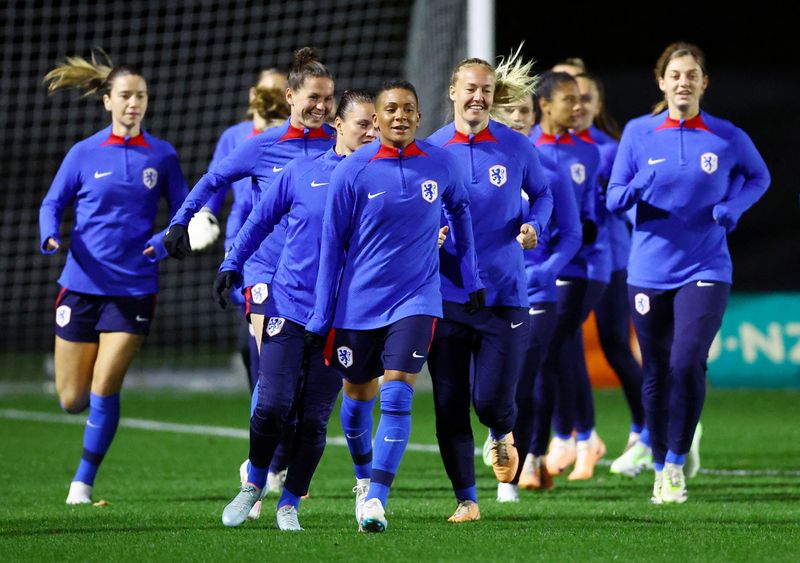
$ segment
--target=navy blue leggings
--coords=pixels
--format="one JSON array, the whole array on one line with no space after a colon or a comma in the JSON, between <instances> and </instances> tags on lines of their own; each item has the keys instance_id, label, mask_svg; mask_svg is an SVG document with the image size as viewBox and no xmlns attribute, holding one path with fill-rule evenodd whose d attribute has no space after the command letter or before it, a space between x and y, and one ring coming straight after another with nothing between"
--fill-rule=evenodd
<instances>
[{"instance_id":1,"label":"navy blue leggings","mask_svg":"<svg viewBox=\"0 0 800 563\"><path fill-rule=\"evenodd\" d=\"M628 293L631 305L636 312L633 319L643 358L644 378L642 392L647 425L652 443L654 463L664 464L667 450L681 456L688 453L705 398L707 359L711 344L720 327L730 291L728 283L699 281L675 289L661 290L629 286Z\"/></svg>"}]
</instances>

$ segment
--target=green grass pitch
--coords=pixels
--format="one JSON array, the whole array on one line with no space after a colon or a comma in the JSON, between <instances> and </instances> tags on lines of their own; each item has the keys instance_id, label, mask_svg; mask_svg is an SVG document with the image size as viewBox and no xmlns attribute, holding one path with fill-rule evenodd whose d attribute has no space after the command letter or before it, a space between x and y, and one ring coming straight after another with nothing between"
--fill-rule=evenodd
<instances>
[{"instance_id":1,"label":"green grass pitch","mask_svg":"<svg viewBox=\"0 0 800 563\"><path fill-rule=\"evenodd\" d=\"M237 491L238 466L248 453L246 439L121 427L99 473L94 498L108 500L108 506L68 506L63 502L80 454L83 426L54 421L38 422L9 419L8 409L60 414L54 395L13 395L0 397L0 561L332 561L572 561L595 560L646 561L800 561L800 392L710 391L705 405L702 459L703 468L746 470L737 476L703 473L688 483L689 500L684 506L650 506L651 473L630 481L610 476L603 465L592 482L570 483L558 477L556 489L543 493L522 491L519 505L497 504L491 470L478 462L481 521L453 526L445 521L456 507L438 453L407 452L388 503L388 531L379 535L358 534L353 514L352 469L346 447L329 445L299 515L305 533L283 533L274 528L274 498L266 498L263 518L229 530L220 523L221 510ZM122 417L247 429L247 399L246 395L131 391L123 393ZM609 459L620 452L627 435L627 414L620 391L596 392L598 430L609 446ZM415 397L412 443L435 444L431 394L420 393ZM342 436L337 413L333 416L329 436ZM476 435L481 442L486 430L475 424Z\"/></svg>"}]
</instances>

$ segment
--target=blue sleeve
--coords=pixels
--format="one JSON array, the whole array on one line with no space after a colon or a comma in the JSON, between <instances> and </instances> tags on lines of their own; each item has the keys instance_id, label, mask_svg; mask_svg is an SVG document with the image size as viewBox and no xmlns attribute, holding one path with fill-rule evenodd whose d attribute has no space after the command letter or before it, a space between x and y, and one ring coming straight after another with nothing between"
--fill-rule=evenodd
<instances>
[{"instance_id":1,"label":"blue sleeve","mask_svg":"<svg viewBox=\"0 0 800 563\"><path fill-rule=\"evenodd\" d=\"M523 150L524 160L524 174L522 188L528 195L530 204L528 216L526 222L533 226L538 237L546 227L550 219L553 208L553 195L544 174L538 153L531 144L525 141Z\"/></svg>"},{"instance_id":2,"label":"blue sleeve","mask_svg":"<svg viewBox=\"0 0 800 563\"><path fill-rule=\"evenodd\" d=\"M232 245L218 271L233 270L241 273L245 263L258 249L262 243L273 230L275 226L290 210L293 200L292 178L291 169L285 169L275 180L270 189L265 192L257 206L253 208L238 233Z\"/></svg>"},{"instance_id":3,"label":"blue sleeve","mask_svg":"<svg viewBox=\"0 0 800 563\"><path fill-rule=\"evenodd\" d=\"M200 210L214 193L220 189L242 178L255 175L255 171L261 151L258 142L257 136L241 144L222 160L216 168L207 172L193 188L179 210L172 219L170 226L177 224L187 225L196 212Z\"/></svg>"},{"instance_id":4,"label":"blue sleeve","mask_svg":"<svg viewBox=\"0 0 800 563\"><path fill-rule=\"evenodd\" d=\"M166 173L166 179L161 185L162 192L168 202L171 218L177 212L188 193L188 187L184 176L176 153L172 150L165 160ZM145 248L149 246L153 246L155 250L155 257L147 257L152 261L162 260L168 257L168 253L163 242L164 235L168 229L162 231L157 233L146 243Z\"/></svg>"},{"instance_id":5,"label":"blue sleeve","mask_svg":"<svg viewBox=\"0 0 800 563\"><path fill-rule=\"evenodd\" d=\"M562 181L561 185L551 185L554 198L555 215L557 224L558 232L553 245L549 248L550 254L547 259L533 268L540 287L552 283L565 266L569 263L581 247L582 241L582 234L581 223L574 192L568 183Z\"/></svg>"},{"instance_id":6,"label":"blue sleeve","mask_svg":"<svg viewBox=\"0 0 800 563\"><path fill-rule=\"evenodd\" d=\"M732 183L734 188L720 204L726 206L736 220L748 209L760 199L769 187L771 179L766 164L748 135L742 131L739 131L736 141L736 150L739 160L733 172L734 176L741 176L745 182Z\"/></svg>"},{"instance_id":7,"label":"blue sleeve","mask_svg":"<svg viewBox=\"0 0 800 563\"><path fill-rule=\"evenodd\" d=\"M610 212L622 212L628 210L636 203L638 196L630 187L630 183L638 171L633 151L634 141L634 134L627 125L621 139L614 162L606 194L606 206Z\"/></svg>"},{"instance_id":8,"label":"blue sleeve","mask_svg":"<svg viewBox=\"0 0 800 563\"><path fill-rule=\"evenodd\" d=\"M460 269L465 289L469 294L485 286L480 278L474 240L471 215L469 207L470 202L468 192L464 184L464 180L460 172L460 168L451 161L450 166L450 182L442 194L442 200L444 212L451 226L451 235L460 263Z\"/></svg>"},{"instance_id":9,"label":"blue sleeve","mask_svg":"<svg viewBox=\"0 0 800 563\"><path fill-rule=\"evenodd\" d=\"M78 166L79 158L76 154L77 150L74 146L66 155L42 203L39 213L40 235L40 248L43 254L52 254L55 250L46 250L46 241L51 237L60 244L59 227L65 208L73 202L81 184L80 172Z\"/></svg>"},{"instance_id":10,"label":"blue sleeve","mask_svg":"<svg viewBox=\"0 0 800 563\"><path fill-rule=\"evenodd\" d=\"M339 282L345 259L345 248L351 236L354 209L356 204L355 189L348 179L349 167L337 166L332 174L328 191L322 229L320 263L315 290L316 300L313 314L306 327L308 331L323 335L327 334L332 324Z\"/></svg>"},{"instance_id":11,"label":"blue sleeve","mask_svg":"<svg viewBox=\"0 0 800 563\"><path fill-rule=\"evenodd\" d=\"M221 136L217 143L211 160L208 167L208 171L213 171L219 164L235 147L235 145L232 140L232 129L228 128ZM219 188L217 192L213 194L204 207L208 208L215 216L224 204L227 194L231 188L231 183Z\"/></svg>"}]
</instances>

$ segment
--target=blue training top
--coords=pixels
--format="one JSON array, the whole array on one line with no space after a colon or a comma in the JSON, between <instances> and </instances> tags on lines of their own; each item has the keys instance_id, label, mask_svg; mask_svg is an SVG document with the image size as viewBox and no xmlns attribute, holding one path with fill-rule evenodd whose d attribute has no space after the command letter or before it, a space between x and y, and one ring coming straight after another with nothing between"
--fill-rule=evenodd
<instances>
[{"instance_id":1,"label":"blue training top","mask_svg":"<svg viewBox=\"0 0 800 563\"><path fill-rule=\"evenodd\" d=\"M471 292L483 287L478 272L469 206L469 198L458 166L446 151L424 142L416 141L402 149L385 146L378 139L347 158L335 169L331 178L323 225L321 256L314 314L307 326L308 331L325 334L330 327L362 330L380 328L412 315L443 316L439 276L438 232L443 204L451 224L451 236L455 241L461 261L461 270L467 291Z\"/></svg>"},{"instance_id":2,"label":"blue training top","mask_svg":"<svg viewBox=\"0 0 800 563\"><path fill-rule=\"evenodd\" d=\"M171 223L187 225L192 216L201 209L212 195L232 182L249 177L255 178L252 184L253 208L259 202L262 193L268 189L277 175L289 161L302 156L314 156L326 151L334 145L333 130L330 126L324 125L317 129L300 129L292 126L288 120L280 126L268 129L262 133L245 141L238 146L212 170L208 171L194 187ZM271 283L285 239L285 228L277 227L245 265L244 276L244 286L251 286L260 282Z\"/></svg>"},{"instance_id":3,"label":"blue training top","mask_svg":"<svg viewBox=\"0 0 800 563\"><path fill-rule=\"evenodd\" d=\"M729 122L702 112L691 120L680 121L671 119L665 111L655 116L647 115L632 120L625 128L614 165L607 195L607 207L614 213L633 208L635 218L628 272L628 284L636 286L659 289L671 289L695 281L713 281L732 283L732 266L726 238L726 229L715 222L716 213L726 212L734 222L766 192L771 179L765 163L750 139L743 131ZM638 172L645 174L655 172L653 184L648 189L636 190L630 184Z\"/></svg>"},{"instance_id":4,"label":"blue training top","mask_svg":"<svg viewBox=\"0 0 800 563\"><path fill-rule=\"evenodd\" d=\"M65 266L58 281L61 286L73 291L103 296L131 296L158 293L158 260L167 256L163 241L163 231L154 235L153 228L160 198L164 196L168 201L171 214L175 212L188 191L175 150L170 144L143 131L135 137L120 137L112 133L112 126L108 127L75 144L64 159L41 206L39 216L42 253L56 252L46 250L46 240L51 237L60 243L59 228L64 209L70 204L74 205L75 217L70 247ZM156 248L156 258L149 258L141 253L148 245Z\"/></svg>"},{"instance_id":5,"label":"blue training top","mask_svg":"<svg viewBox=\"0 0 800 563\"><path fill-rule=\"evenodd\" d=\"M442 148L454 156L461 167L469 171L466 187L469 193L470 207L481 279L485 285L487 306L502 306L527 307L527 285L524 262L524 252L516 239L523 223L531 224L539 237L547 225L553 208L553 197L536 150L518 133L496 121L489 121L488 126L480 132L470 136L457 132L454 123L446 125L428 138L427 142ZM440 253L443 300L461 303L468 301L468 293L462 281L460 263L453 242L449 236ZM525 203L520 196L521 190L527 194L529 203Z\"/></svg>"},{"instance_id":6,"label":"blue training top","mask_svg":"<svg viewBox=\"0 0 800 563\"><path fill-rule=\"evenodd\" d=\"M288 163L247 219L221 266L219 271L232 270L241 272L245 262L283 217L287 217L285 245L273 281L266 315L286 318L304 326L311 317L315 301L314 294L319 264L323 217L331 173L344 157L340 156L332 148L316 157L298 158Z\"/></svg>"}]
</instances>

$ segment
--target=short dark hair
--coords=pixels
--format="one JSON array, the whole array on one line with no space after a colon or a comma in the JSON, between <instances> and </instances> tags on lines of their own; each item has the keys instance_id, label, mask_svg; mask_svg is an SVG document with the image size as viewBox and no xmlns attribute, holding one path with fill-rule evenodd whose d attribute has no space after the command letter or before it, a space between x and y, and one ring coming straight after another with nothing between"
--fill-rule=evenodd
<instances>
[{"instance_id":1,"label":"short dark hair","mask_svg":"<svg viewBox=\"0 0 800 563\"><path fill-rule=\"evenodd\" d=\"M339 101L335 117L344 120L346 115L350 112L355 105L359 103L374 103L375 97L371 91L364 89L347 89L342 95Z\"/></svg>"},{"instance_id":2,"label":"short dark hair","mask_svg":"<svg viewBox=\"0 0 800 563\"><path fill-rule=\"evenodd\" d=\"M381 87L378 91L375 97L376 100L386 91L394 89L401 89L409 91L414 95L419 110L419 98L416 90L412 83L402 78L395 78L384 81Z\"/></svg>"}]
</instances>

